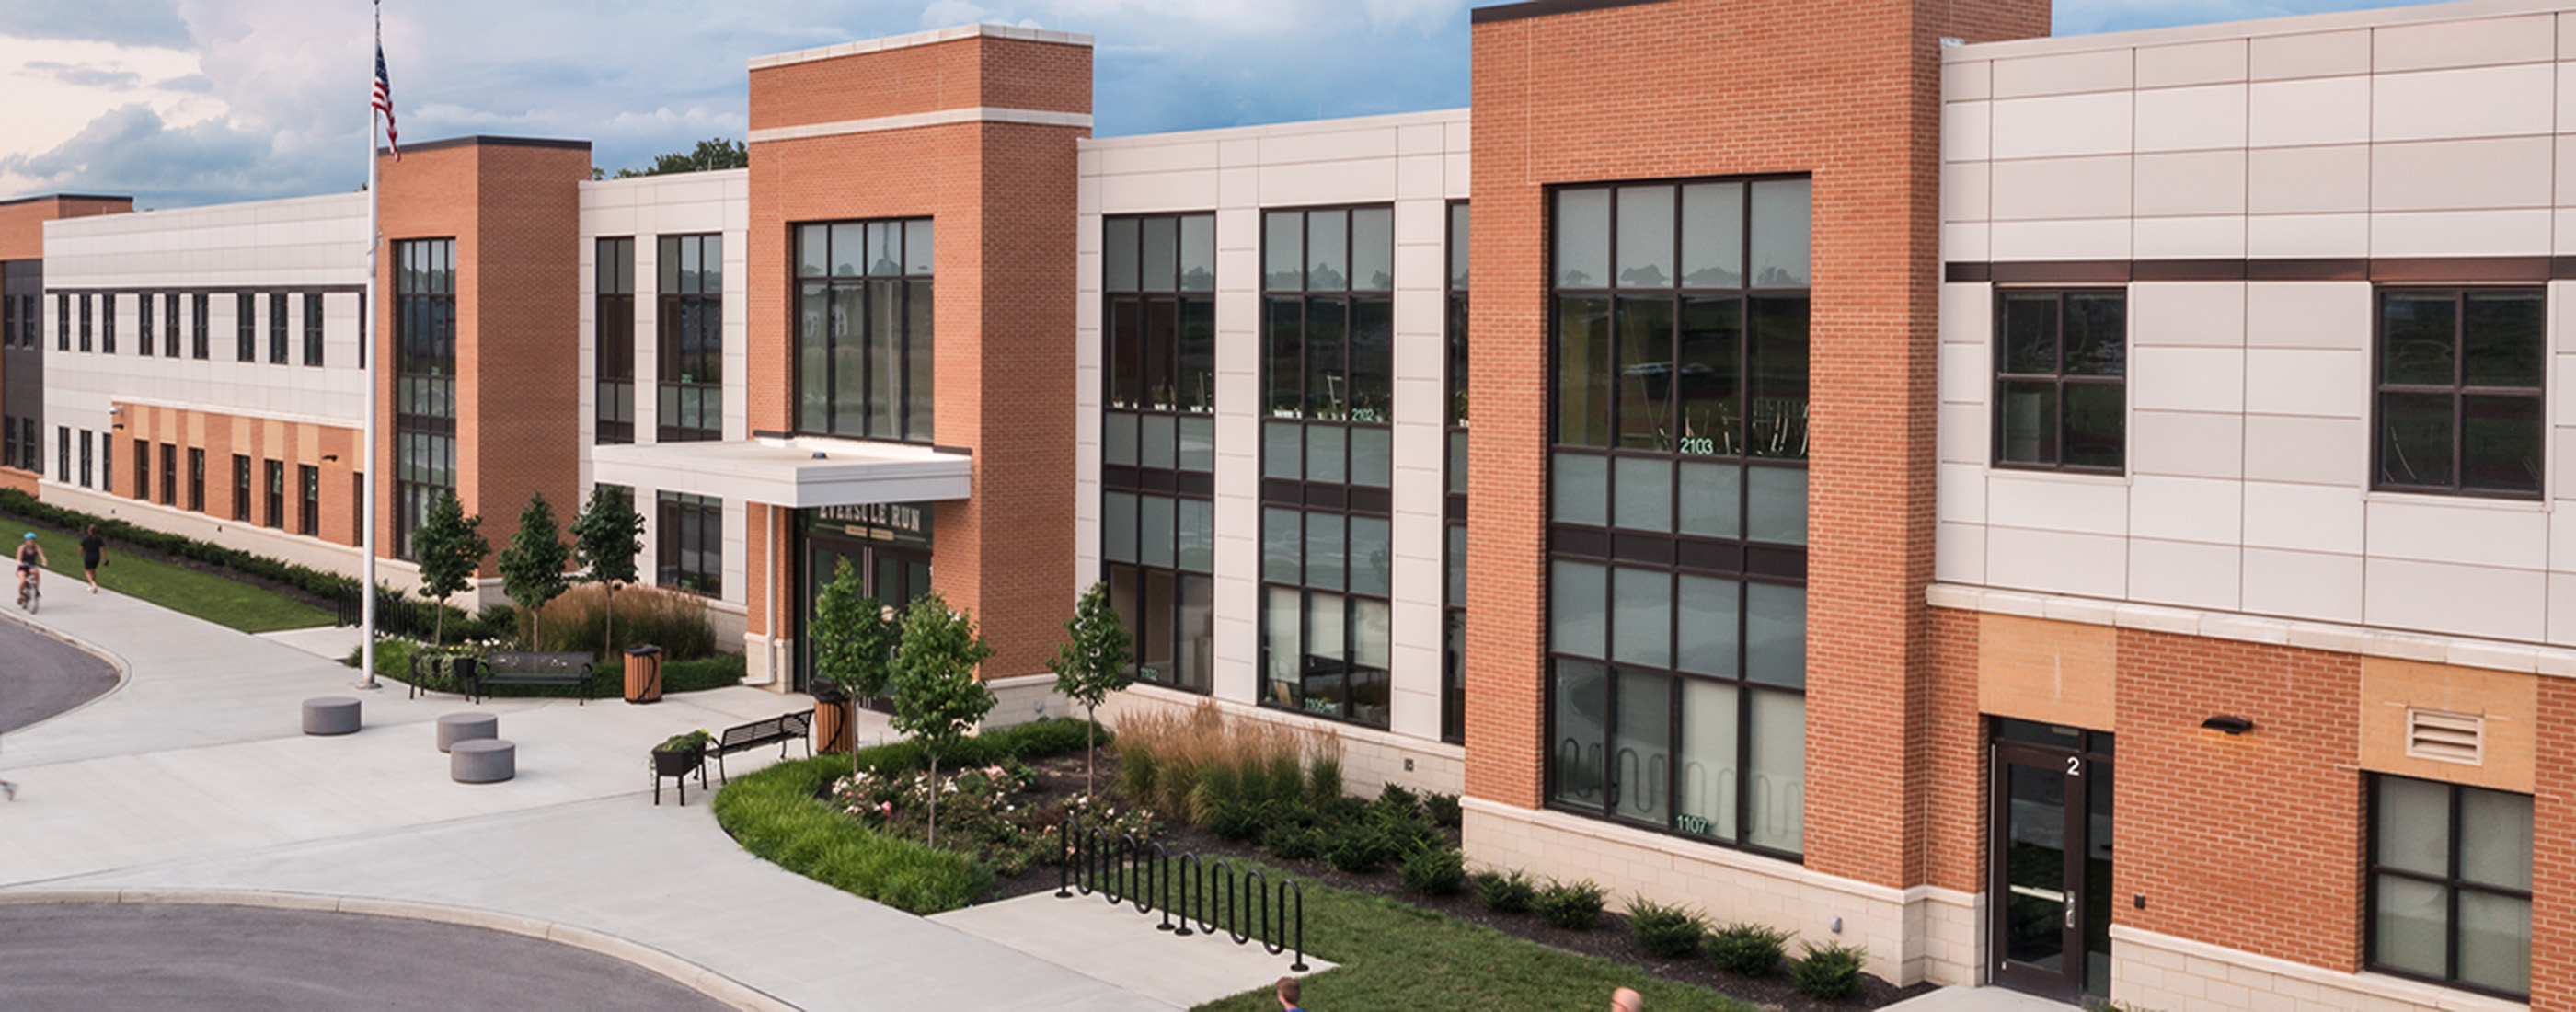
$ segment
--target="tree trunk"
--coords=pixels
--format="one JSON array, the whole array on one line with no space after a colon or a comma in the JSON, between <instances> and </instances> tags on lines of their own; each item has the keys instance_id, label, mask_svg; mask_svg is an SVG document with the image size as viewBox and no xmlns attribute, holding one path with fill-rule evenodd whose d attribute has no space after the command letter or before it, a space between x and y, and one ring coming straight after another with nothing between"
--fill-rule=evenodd
<instances>
[{"instance_id":1,"label":"tree trunk","mask_svg":"<svg viewBox=\"0 0 2576 1012\"><path fill-rule=\"evenodd\" d=\"M1086 797L1096 797L1096 789L1094 783L1094 769L1096 762L1096 707L1086 706Z\"/></svg>"},{"instance_id":2,"label":"tree trunk","mask_svg":"<svg viewBox=\"0 0 2576 1012\"><path fill-rule=\"evenodd\" d=\"M928 803L929 821L928 842L931 847L936 848L936 808L940 790L937 778L938 761L935 752L929 755L929 766L930 776L928 785L929 805Z\"/></svg>"}]
</instances>

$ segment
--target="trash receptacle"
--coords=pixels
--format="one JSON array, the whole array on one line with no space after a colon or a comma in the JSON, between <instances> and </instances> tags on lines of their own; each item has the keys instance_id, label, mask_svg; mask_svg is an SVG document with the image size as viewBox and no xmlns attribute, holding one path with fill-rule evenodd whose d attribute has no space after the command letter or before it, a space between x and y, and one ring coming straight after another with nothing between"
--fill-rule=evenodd
<instances>
[{"instance_id":1,"label":"trash receptacle","mask_svg":"<svg viewBox=\"0 0 2576 1012\"><path fill-rule=\"evenodd\" d=\"M624 668L624 699L630 703L643 703L658 702L662 697L661 660L662 649L656 646L647 645L630 648L625 651Z\"/></svg>"}]
</instances>

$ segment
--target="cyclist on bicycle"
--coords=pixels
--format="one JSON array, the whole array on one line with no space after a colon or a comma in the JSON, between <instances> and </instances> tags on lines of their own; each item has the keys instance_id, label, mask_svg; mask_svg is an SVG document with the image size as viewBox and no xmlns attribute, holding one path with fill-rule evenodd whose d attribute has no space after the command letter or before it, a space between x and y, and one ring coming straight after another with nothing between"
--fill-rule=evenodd
<instances>
[{"instance_id":1,"label":"cyclist on bicycle","mask_svg":"<svg viewBox=\"0 0 2576 1012\"><path fill-rule=\"evenodd\" d=\"M38 579L38 566L50 564L33 532L26 532L16 556L21 599L25 597L27 591Z\"/></svg>"}]
</instances>

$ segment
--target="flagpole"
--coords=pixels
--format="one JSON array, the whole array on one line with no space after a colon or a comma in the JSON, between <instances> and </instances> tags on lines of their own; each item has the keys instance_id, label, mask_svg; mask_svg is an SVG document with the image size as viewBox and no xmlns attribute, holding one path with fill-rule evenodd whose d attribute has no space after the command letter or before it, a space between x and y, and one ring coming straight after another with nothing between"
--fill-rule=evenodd
<instances>
[{"instance_id":1,"label":"flagpole","mask_svg":"<svg viewBox=\"0 0 2576 1012\"><path fill-rule=\"evenodd\" d=\"M372 488L380 478L377 457L377 367L382 355L376 341L376 319L385 312L378 294L378 250L383 245L378 222L379 182L376 136L377 109L371 93L369 130L367 136L367 243L365 293L360 355L363 378L362 479L357 488L361 549L362 640L360 689L378 689L376 674L377 604L377 519ZM381 0L376 0L375 9L375 48L370 66L371 85L381 60Z\"/></svg>"}]
</instances>

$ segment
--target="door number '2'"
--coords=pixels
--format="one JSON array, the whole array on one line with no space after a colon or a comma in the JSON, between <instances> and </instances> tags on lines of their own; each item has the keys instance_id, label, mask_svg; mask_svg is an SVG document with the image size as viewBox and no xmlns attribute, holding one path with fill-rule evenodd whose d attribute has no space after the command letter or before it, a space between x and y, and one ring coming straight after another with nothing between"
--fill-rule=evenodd
<instances>
[{"instance_id":1,"label":"door number '2'","mask_svg":"<svg viewBox=\"0 0 2576 1012\"><path fill-rule=\"evenodd\" d=\"M2066 775L2073 777L2079 777L2083 775L2082 762L2082 756L2068 756L2066 760L2067 766Z\"/></svg>"}]
</instances>

